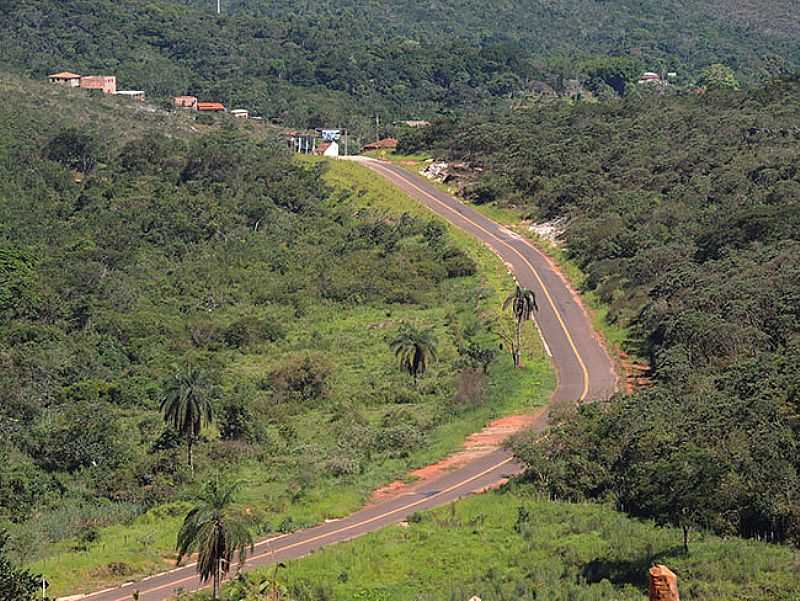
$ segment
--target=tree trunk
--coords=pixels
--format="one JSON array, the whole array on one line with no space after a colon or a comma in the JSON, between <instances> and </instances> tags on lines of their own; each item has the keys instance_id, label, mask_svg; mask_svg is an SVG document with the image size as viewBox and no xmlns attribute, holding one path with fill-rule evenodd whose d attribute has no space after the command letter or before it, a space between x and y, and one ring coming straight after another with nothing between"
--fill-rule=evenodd
<instances>
[{"instance_id":1,"label":"tree trunk","mask_svg":"<svg viewBox=\"0 0 800 601\"><path fill-rule=\"evenodd\" d=\"M689 540L689 527L684 525L682 528L683 530L683 544L684 554L688 555L689 551L689 546L688 548Z\"/></svg>"},{"instance_id":2,"label":"tree trunk","mask_svg":"<svg viewBox=\"0 0 800 601\"><path fill-rule=\"evenodd\" d=\"M187 459L188 465L190 469L191 475L194 476L193 455L193 438L190 434L187 438Z\"/></svg>"},{"instance_id":3,"label":"tree trunk","mask_svg":"<svg viewBox=\"0 0 800 601\"><path fill-rule=\"evenodd\" d=\"M213 599L217 600L220 599L220 562L218 559L215 564L213 579Z\"/></svg>"},{"instance_id":4,"label":"tree trunk","mask_svg":"<svg viewBox=\"0 0 800 601\"><path fill-rule=\"evenodd\" d=\"M516 325L513 348L513 354L514 364L515 368L521 368L521 321L517 321Z\"/></svg>"}]
</instances>

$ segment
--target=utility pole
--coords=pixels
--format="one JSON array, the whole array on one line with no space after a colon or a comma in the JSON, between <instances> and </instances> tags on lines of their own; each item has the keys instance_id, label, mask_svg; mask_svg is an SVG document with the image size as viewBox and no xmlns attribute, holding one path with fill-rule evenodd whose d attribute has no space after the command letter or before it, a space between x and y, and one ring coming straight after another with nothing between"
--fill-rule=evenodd
<instances>
[{"instance_id":1,"label":"utility pole","mask_svg":"<svg viewBox=\"0 0 800 601\"><path fill-rule=\"evenodd\" d=\"M217 0L217 14L220 15L221 13L221 0Z\"/></svg>"},{"instance_id":2,"label":"utility pole","mask_svg":"<svg viewBox=\"0 0 800 601\"><path fill-rule=\"evenodd\" d=\"M379 134L379 130L380 124L379 115L376 114L376 143L380 140Z\"/></svg>"}]
</instances>

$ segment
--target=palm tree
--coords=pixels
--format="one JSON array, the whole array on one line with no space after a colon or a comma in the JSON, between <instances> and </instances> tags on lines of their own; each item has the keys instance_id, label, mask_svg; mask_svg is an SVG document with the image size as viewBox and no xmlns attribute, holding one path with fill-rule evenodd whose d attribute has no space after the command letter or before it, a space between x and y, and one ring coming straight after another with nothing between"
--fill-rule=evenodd
<instances>
[{"instance_id":1,"label":"palm tree","mask_svg":"<svg viewBox=\"0 0 800 601\"><path fill-rule=\"evenodd\" d=\"M396 336L389 343L391 348L400 362L400 366L413 377L415 386L420 375L424 374L428 367L429 363L437 358L436 339L431 328L421 330L410 324L403 323Z\"/></svg>"},{"instance_id":2,"label":"palm tree","mask_svg":"<svg viewBox=\"0 0 800 601\"><path fill-rule=\"evenodd\" d=\"M185 436L187 443L187 460L192 474L194 473L193 458L193 444L199 435L204 424L210 423L214 417L211 404L211 387L206 371L192 366L188 366L174 374L166 383L161 403L161 409L165 421Z\"/></svg>"},{"instance_id":3,"label":"palm tree","mask_svg":"<svg viewBox=\"0 0 800 601\"><path fill-rule=\"evenodd\" d=\"M535 294L532 290L517 285L515 291L510 294L505 300L502 306L505 311L510 307L516 324L514 335L512 341L512 355L515 367L521 367L521 339L522 325L524 322L532 319L534 311L538 311L538 307Z\"/></svg>"},{"instance_id":4,"label":"palm tree","mask_svg":"<svg viewBox=\"0 0 800 601\"><path fill-rule=\"evenodd\" d=\"M197 552L197 571L204 583L212 578L214 599L219 599L221 578L228 574L234 555L238 553L238 562L240 566L246 561L248 550L253 551L254 541L246 519L242 513L235 510L233 506L241 482L226 482L218 477L206 482L197 498L198 503L186 516L177 536L178 565L186 555Z\"/></svg>"}]
</instances>

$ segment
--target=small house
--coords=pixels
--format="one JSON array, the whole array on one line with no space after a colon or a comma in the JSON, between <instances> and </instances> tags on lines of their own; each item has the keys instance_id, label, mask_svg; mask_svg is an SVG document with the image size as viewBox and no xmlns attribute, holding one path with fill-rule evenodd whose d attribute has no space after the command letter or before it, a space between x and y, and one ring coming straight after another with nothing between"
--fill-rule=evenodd
<instances>
[{"instance_id":1,"label":"small house","mask_svg":"<svg viewBox=\"0 0 800 601\"><path fill-rule=\"evenodd\" d=\"M313 152L316 156L333 157L339 157L339 147L338 142L332 141L330 142L324 142L317 146Z\"/></svg>"},{"instance_id":2,"label":"small house","mask_svg":"<svg viewBox=\"0 0 800 601\"><path fill-rule=\"evenodd\" d=\"M125 90L123 91L117 91L115 95L126 97L136 101L143 102L145 101L145 92L137 90Z\"/></svg>"},{"instance_id":3,"label":"small house","mask_svg":"<svg viewBox=\"0 0 800 601\"><path fill-rule=\"evenodd\" d=\"M225 107L222 103L216 102L197 102L197 110L201 112L225 112Z\"/></svg>"},{"instance_id":4,"label":"small house","mask_svg":"<svg viewBox=\"0 0 800 601\"><path fill-rule=\"evenodd\" d=\"M249 119L250 115L249 111L245 109L234 109L229 112L234 118L245 119Z\"/></svg>"},{"instance_id":5,"label":"small house","mask_svg":"<svg viewBox=\"0 0 800 601\"><path fill-rule=\"evenodd\" d=\"M193 96L178 96L174 98L174 104L176 108L185 108L195 110L197 110L198 98Z\"/></svg>"},{"instance_id":6,"label":"small house","mask_svg":"<svg viewBox=\"0 0 800 601\"><path fill-rule=\"evenodd\" d=\"M646 72L642 74L639 80L639 84L656 83L661 83L661 79L660 75L654 72Z\"/></svg>"},{"instance_id":7,"label":"small house","mask_svg":"<svg viewBox=\"0 0 800 601\"><path fill-rule=\"evenodd\" d=\"M391 150L396 148L398 144L398 140L394 138L387 138L365 145L362 150L364 151L387 150Z\"/></svg>"},{"instance_id":8,"label":"small house","mask_svg":"<svg viewBox=\"0 0 800 601\"><path fill-rule=\"evenodd\" d=\"M117 90L117 82L115 76L84 76L80 78L80 86L82 89L95 90L99 90L106 94L116 94Z\"/></svg>"},{"instance_id":9,"label":"small house","mask_svg":"<svg viewBox=\"0 0 800 601\"><path fill-rule=\"evenodd\" d=\"M410 128L416 128L427 127L431 125L431 122L426 120L404 120L397 123Z\"/></svg>"},{"instance_id":10,"label":"small house","mask_svg":"<svg viewBox=\"0 0 800 601\"><path fill-rule=\"evenodd\" d=\"M80 87L81 76L74 73L65 71L49 75L48 78L51 84L52 83L69 87Z\"/></svg>"}]
</instances>

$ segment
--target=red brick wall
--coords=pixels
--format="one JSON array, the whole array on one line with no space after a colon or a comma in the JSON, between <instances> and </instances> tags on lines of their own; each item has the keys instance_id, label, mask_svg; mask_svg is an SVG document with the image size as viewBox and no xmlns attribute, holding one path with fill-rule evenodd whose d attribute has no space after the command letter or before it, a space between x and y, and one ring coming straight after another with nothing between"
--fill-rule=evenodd
<instances>
[{"instance_id":1,"label":"red brick wall","mask_svg":"<svg viewBox=\"0 0 800 601\"><path fill-rule=\"evenodd\" d=\"M81 78L80 87L86 89L94 89L101 90L107 94L115 94L117 90L116 81L116 76L86 76Z\"/></svg>"}]
</instances>

